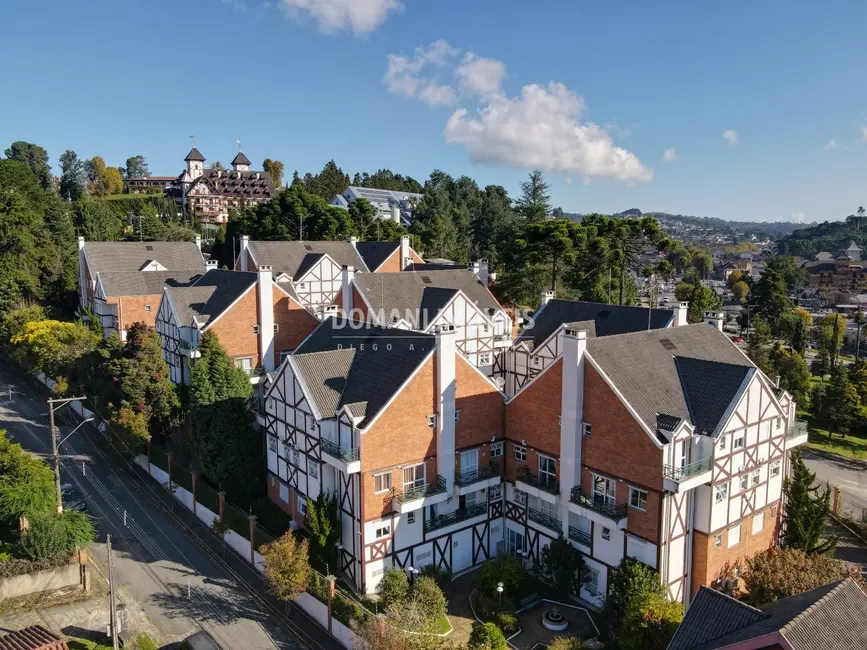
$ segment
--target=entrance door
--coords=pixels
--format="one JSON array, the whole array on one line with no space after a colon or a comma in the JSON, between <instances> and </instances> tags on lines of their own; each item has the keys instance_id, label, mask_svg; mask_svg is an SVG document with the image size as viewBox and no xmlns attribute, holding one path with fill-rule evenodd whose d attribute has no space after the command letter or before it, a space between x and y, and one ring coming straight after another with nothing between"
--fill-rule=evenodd
<instances>
[{"instance_id":1,"label":"entrance door","mask_svg":"<svg viewBox=\"0 0 867 650\"><path fill-rule=\"evenodd\" d=\"M460 459L460 474L465 475L469 473L478 471L478 450L476 449L461 452Z\"/></svg>"}]
</instances>

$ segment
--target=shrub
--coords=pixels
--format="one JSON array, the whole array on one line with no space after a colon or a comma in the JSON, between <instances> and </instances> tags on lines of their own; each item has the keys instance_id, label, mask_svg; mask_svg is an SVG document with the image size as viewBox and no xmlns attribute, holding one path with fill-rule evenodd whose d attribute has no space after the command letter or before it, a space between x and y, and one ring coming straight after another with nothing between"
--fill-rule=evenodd
<instances>
[{"instance_id":1,"label":"shrub","mask_svg":"<svg viewBox=\"0 0 867 650\"><path fill-rule=\"evenodd\" d=\"M19 542L21 549L26 555L34 560L50 560L54 558L69 557L73 551L88 546L93 540L95 536L95 530L92 521L86 514L75 511L65 511L59 514L53 513L37 517L32 520L26 533L22 535Z\"/></svg>"},{"instance_id":2,"label":"shrub","mask_svg":"<svg viewBox=\"0 0 867 650\"><path fill-rule=\"evenodd\" d=\"M664 597L664 591L657 572L646 565L631 558L626 558L621 563L618 568L613 571L609 583L609 592L606 602L606 607L616 619L622 619L629 610L632 601L639 601L652 594Z\"/></svg>"},{"instance_id":3,"label":"shrub","mask_svg":"<svg viewBox=\"0 0 867 650\"><path fill-rule=\"evenodd\" d=\"M292 517L284 511L271 500L264 496L255 500L252 505L253 512L257 517L257 523L267 531L274 535L281 535L290 528Z\"/></svg>"},{"instance_id":4,"label":"shrub","mask_svg":"<svg viewBox=\"0 0 867 650\"><path fill-rule=\"evenodd\" d=\"M542 550L540 566L541 573L545 580L559 590L577 594L580 590L587 572L585 564L579 551L571 546L562 534Z\"/></svg>"},{"instance_id":5,"label":"shrub","mask_svg":"<svg viewBox=\"0 0 867 650\"><path fill-rule=\"evenodd\" d=\"M306 589L310 581L310 569L308 559L308 540L296 540L292 531L287 531L278 539L261 547L260 552L265 560L265 581L269 591L280 600L291 600L295 598Z\"/></svg>"},{"instance_id":6,"label":"shrub","mask_svg":"<svg viewBox=\"0 0 867 650\"><path fill-rule=\"evenodd\" d=\"M396 568L390 568L384 575L382 580L379 585L380 597L383 608L386 608L394 604L403 602L407 598L409 591L409 585L407 575L403 570Z\"/></svg>"},{"instance_id":7,"label":"shrub","mask_svg":"<svg viewBox=\"0 0 867 650\"><path fill-rule=\"evenodd\" d=\"M524 579L525 571L517 557L505 554L494 559L485 561L479 572L479 585L488 595L496 596L498 583L503 582L504 594L513 597L519 592Z\"/></svg>"},{"instance_id":8,"label":"shrub","mask_svg":"<svg viewBox=\"0 0 867 650\"><path fill-rule=\"evenodd\" d=\"M432 563L427 565L420 570L420 577L425 576L433 578L441 589L445 589L451 581L452 575L450 571L442 570Z\"/></svg>"},{"instance_id":9,"label":"shrub","mask_svg":"<svg viewBox=\"0 0 867 650\"><path fill-rule=\"evenodd\" d=\"M574 637L556 637L548 647L548 650L582 650L583 647L580 641Z\"/></svg>"},{"instance_id":10,"label":"shrub","mask_svg":"<svg viewBox=\"0 0 867 650\"><path fill-rule=\"evenodd\" d=\"M670 642L676 630L683 618L683 607L681 603L668 600L654 592L640 601L633 601L623 623L623 633L620 639L620 646L622 650L665 650Z\"/></svg>"},{"instance_id":11,"label":"shrub","mask_svg":"<svg viewBox=\"0 0 867 650\"><path fill-rule=\"evenodd\" d=\"M434 621L446 614L447 608L447 601L442 591L432 577L423 576L416 579L413 591L413 598L416 602L428 620Z\"/></svg>"},{"instance_id":12,"label":"shrub","mask_svg":"<svg viewBox=\"0 0 867 650\"><path fill-rule=\"evenodd\" d=\"M332 603L333 613L338 620L348 626L354 621L363 622L365 618L365 614L362 608L355 603L345 598L336 592Z\"/></svg>"},{"instance_id":13,"label":"shrub","mask_svg":"<svg viewBox=\"0 0 867 650\"><path fill-rule=\"evenodd\" d=\"M494 623L484 623L473 628L469 641L468 648L472 650L507 650L507 644L502 631Z\"/></svg>"},{"instance_id":14,"label":"shrub","mask_svg":"<svg viewBox=\"0 0 867 650\"><path fill-rule=\"evenodd\" d=\"M518 631L519 627L519 620L514 612L502 611L497 616L497 623L498 625L505 635L511 635Z\"/></svg>"}]
</instances>

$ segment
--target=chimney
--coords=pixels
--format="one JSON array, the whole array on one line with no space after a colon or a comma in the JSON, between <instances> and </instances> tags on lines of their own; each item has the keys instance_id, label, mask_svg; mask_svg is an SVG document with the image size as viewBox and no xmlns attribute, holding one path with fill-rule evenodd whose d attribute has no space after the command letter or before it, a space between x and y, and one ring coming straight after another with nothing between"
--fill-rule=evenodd
<instances>
[{"instance_id":1,"label":"chimney","mask_svg":"<svg viewBox=\"0 0 867 650\"><path fill-rule=\"evenodd\" d=\"M343 313L343 318L349 320L354 305L353 294L353 283L355 270L353 266L342 265L342 274L341 297L342 297L341 306Z\"/></svg>"},{"instance_id":2,"label":"chimney","mask_svg":"<svg viewBox=\"0 0 867 650\"><path fill-rule=\"evenodd\" d=\"M410 236L405 235L400 238L400 270L405 270L412 262L410 254Z\"/></svg>"},{"instance_id":3,"label":"chimney","mask_svg":"<svg viewBox=\"0 0 867 650\"><path fill-rule=\"evenodd\" d=\"M357 250L358 237L352 236L350 238L349 236L349 241L353 248Z\"/></svg>"},{"instance_id":4,"label":"chimney","mask_svg":"<svg viewBox=\"0 0 867 650\"><path fill-rule=\"evenodd\" d=\"M197 246L197 247L201 252L202 244L202 238L200 234L196 234L195 237L195 242Z\"/></svg>"},{"instance_id":5,"label":"chimney","mask_svg":"<svg viewBox=\"0 0 867 650\"><path fill-rule=\"evenodd\" d=\"M85 246L85 237L83 236L79 236L78 239L78 250L82 250Z\"/></svg>"},{"instance_id":6,"label":"chimney","mask_svg":"<svg viewBox=\"0 0 867 650\"><path fill-rule=\"evenodd\" d=\"M489 282L488 273L488 265L486 260L483 259L472 262L468 265L468 269L475 274L480 281L487 287Z\"/></svg>"},{"instance_id":7,"label":"chimney","mask_svg":"<svg viewBox=\"0 0 867 650\"><path fill-rule=\"evenodd\" d=\"M569 494L572 488L580 483L580 471L582 458L584 378L585 355L587 344L587 331L567 329L563 336L561 408L560 429L560 486L561 494ZM569 518L565 503L561 508L561 519L566 526Z\"/></svg>"},{"instance_id":8,"label":"chimney","mask_svg":"<svg viewBox=\"0 0 867 650\"><path fill-rule=\"evenodd\" d=\"M454 326L439 326L436 331L436 384L438 404L436 419L437 447L437 472L445 478L447 491L451 491L454 484L455 462L455 403L456 395L455 378L456 338Z\"/></svg>"},{"instance_id":9,"label":"chimney","mask_svg":"<svg viewBox=\"0 0 867 650\"><path fill-rule=\"evenodd\" d=\"M240 250L239 254L240 264L240 269L239 270L244 272L248 271L248 253L249 235L240 235Z\"/></svg>"},{"instance_id":10,"label":"chimney","mask_svg":"<svg viewBox=\"0 0 867 650\"><path fill-rule=\"evenodd\" d=\"M546 291L542 293L540 308L548 303L556 297L554 291Z\"/></svg>"},{"instance_id":11,"label":"chimney","mask_svg":"<svg viewBox=\"0 0 867 650\"><path fill-rule=\"evenodd\" d=\"M703 313L703 318L704 322L713 325L717 329L723 332L724 312L705 311Z\"/></svg>"},{"instance_id":12,"label":"chimney","mask_svg":"<svg viewBox=\"0 0 867 650\"><path fill-rule=\"evenodd\" d=\"M401 224L401 219L400 210L399 206L395 204L390 207L391 219L393 222L399 225Z\"/></svg>"},{"instance_id":13,"label":"chimney","mask_svg":"<svg viewBox=\"0 0 867 650\"><path fill-rule=\"evenodd\" d=\"M218 260L207 260L206 263L206 270L214 270L218 269Z\"/></svg>"},{"instance_id":14,"label":"chimney","mask_svg":"<svg viewBox=\"0 0 867 650\"><path fill-rule=\"evenodd\" d=\"M259 265L258 270L258 278L257 283L258 301L259 346L260 362L267 373L275 370L274 335L274 316L272 267L268 265Z\"/></svg>"},{"instance_id":15,"label":"chimney","mask_svg":"<svg viewBox=\"0 0 867 650\"><path fill-rule=\"evenodd\" d=\"M687 324L688 316L689 302L680 302L677 307L675 313L675 317L674 326L682 326Z\"/></svg>"}]
</instances>

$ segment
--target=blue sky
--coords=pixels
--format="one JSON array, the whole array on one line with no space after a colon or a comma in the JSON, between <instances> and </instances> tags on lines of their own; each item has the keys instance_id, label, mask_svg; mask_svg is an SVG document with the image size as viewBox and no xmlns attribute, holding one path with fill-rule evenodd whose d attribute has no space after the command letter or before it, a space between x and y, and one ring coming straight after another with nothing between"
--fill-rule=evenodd
<instances>
[{"instance_id":1,"label":"blue sky","mask_svg":"<svg viewBox=\"0 0 867 650\"><path fill-rule=\"evenodd\" d=\"M867 87L865 80L867 3L841 0L819 3L804 0L712 3L682 0L605 2L578 0L267 0L92 0L3 3L0 14L7 60L0 77L5 92L0 107L0 144L25 139L47 147L56 174L58 155L69 147L84 157L101 155L113 166L141 152L155 174L179 174L193 133L198 147L209 160L231 161L238 141L256 166L266 157L281 159L288 170L317 171L332 157L349 173L387 168L424 180L434 168L505 186L514 196L528 169L542 166L551 185L553 203L573 212L612 212L632 207L736 219L783 220L838 220L867 202Z\"/></svg>"}]
</instances>

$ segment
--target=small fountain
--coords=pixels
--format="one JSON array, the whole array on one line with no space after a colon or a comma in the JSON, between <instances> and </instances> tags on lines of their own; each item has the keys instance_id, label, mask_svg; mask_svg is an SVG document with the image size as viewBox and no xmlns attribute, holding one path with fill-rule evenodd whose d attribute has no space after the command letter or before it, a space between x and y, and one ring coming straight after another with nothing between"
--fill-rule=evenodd
<instances>
[{"instance_id":1,"label":"small fountain","mask_svg":"<svg viewBox=\"0 0 867 650\"><path fill-rule=\"evenodd\" d=\"M563 631L567 629L568 625L568 621L564 615L556 608L545 610L542 616L542 623L545 628L551 631Z\"/></svg>"}]
</instances>

